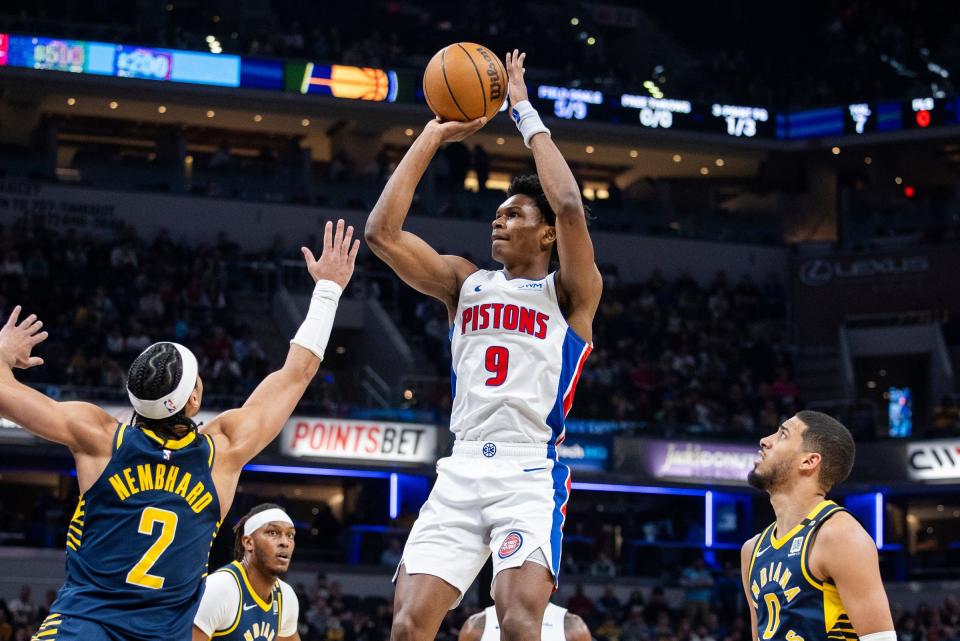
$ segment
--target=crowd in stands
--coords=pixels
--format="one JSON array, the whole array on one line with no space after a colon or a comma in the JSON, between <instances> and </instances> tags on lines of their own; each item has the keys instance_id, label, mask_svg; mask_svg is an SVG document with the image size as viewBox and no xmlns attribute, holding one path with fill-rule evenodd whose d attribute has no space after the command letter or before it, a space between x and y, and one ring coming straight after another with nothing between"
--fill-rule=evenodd
<instances>
[{"instance_id":1,"label":"crowd in stands","mask_svg":"<svg viewBox=\"0 0 960 641\"><path fill-rule=\"evenodd\" d=\"M752 104L806 106L879 98L902 98L954 90L950 70L960 59L951 31L954 24L948 6L921 6L914 0L881 3L869 0L846 0L809 7L786 18L782 12L744 0L711 7L688 2L647 5L516 3L508 9L493 0L454 4L433 0L296 5L275 0L229 7L223 4L157 3L150 12L142 5L114 1L72 5L67 11L60 2L11 0L0 13L0 28L11 31L149 44L207 51L212 35L226 52L263 56L276 56L358 65L420 69L434 52L453 41L481 42L500 54L517 46L530 51L533 74L553 83L616 91L644 92L643 82L655 81L670 97L702 101L727 100Z\"/></svg>"},{"instance_id":2,"label":"crowd in stands","mask_svg":"<svg viewBox=\"0 0 960 641\"><path fill-rule=\"evenodd\" d=\"M278 259L270 253L246 254L223 234L212 245L175 242L167 231L148 241L137 237L130 229L121 229L102 238L20 225L0 228L0 307L6 315L16 303L43 320L50 337L36 350L45 360L44 366L24 371L20 379L56 396L63 385L82 389L81 397L125 401L124 388L127 367L143 349L158 340L173 340L189 346L196 354L207 391L204 397L211 407L229 406L246 397L269 371L270 360L248 324L240 322L231 298L237 291L251 291L263 286L262 272L271 269ZM329 405L327 411L334 411L339 392L330 372L324 372L310 388L311 400Z\"/></svg>"},{"instance_id":3,"label":"crowd in stands","mask_svg":"<svg viewBox=\"0 0 960 641\"><path fill-rule=\"evenodd\" d=\"M626 600L618 596L614 584L607 585L599 597L589 597L579 583L569 598L555 597L554 602L583 618L596 641L750 641L752 636L738 571L732 576L718 575L703 566L702 561L683 568L674 584L684 591L682 602L676 603L667 597L663 586L633 591ZM310 584L294 584L300 604L299 634L303 641L388 641L393 615L393 601L380 597L363 597L345 594L340 584L320 572ZM892 602L892 612L898 637L903 641L957 641L960 637L960 603L955 596L932 594L929 601L909 610ZM42 599L37 598L29 585L23 585L18 596L6 601L0 600L0 641L27 641L49 611L56 592L48 590ZM457 641L459 631L468 617L480 608L469 600L445 616L436 641Z\"/></svg>"}]
</instances>

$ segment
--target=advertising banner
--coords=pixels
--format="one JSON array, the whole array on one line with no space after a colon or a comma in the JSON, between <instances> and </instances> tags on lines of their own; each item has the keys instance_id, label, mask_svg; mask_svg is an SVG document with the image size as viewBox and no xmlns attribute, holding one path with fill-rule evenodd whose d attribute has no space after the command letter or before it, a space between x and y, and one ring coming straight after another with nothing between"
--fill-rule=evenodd
<instances>
[{"instance_id":1,"label":"advertising banner","mask_svg":"<svg viewBox=\"0 0 960 641\"><path fill-rule=\"evenodd\" d=\"M287 456L323 459L353 459L364 464L433 463L436 458L438 428L431 425L307 417L292 417L286 425L281 436L281 452Z\"/></svg>"}]
</instances>

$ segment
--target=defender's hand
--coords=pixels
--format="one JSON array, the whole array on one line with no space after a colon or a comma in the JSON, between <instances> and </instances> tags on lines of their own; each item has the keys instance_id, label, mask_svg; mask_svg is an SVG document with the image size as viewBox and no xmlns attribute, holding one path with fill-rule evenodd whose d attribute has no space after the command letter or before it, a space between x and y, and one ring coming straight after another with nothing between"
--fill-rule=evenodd
<instances>
[{"instance_id":1,"label":"defender's hand","mask_svg":"<svg viewBox=\"0 0 960 641\"><path fill-rule=\"evenodd\" d=\"M0 330L0 360L12 368L20 368L25 369L43 364L43 358L31 356L32 347L44 341L48 337L48 333L41 330L43 323L33 314L18 323L21 306L17 305L13 310L4 326Z\"/></svg>"},{"instance_id":2,"label":"defender's hand","mask_svg":"<svg viewBox=\"0 0 960 641\"><path fill-rule=\"evenodd\" d=\"M318 261L308 247L301 247L308 271L315 282L322 279L330 280L338 284L344 290L353 275L355 261L360 245L360 240L352 240L354 228L350 226L345 227L344 219L337 220L335 235L333 231L333 224L329 220L325 225L322 254Z\"/></svg>"},{"instance_id":3,"label":"defender's hand","mask_svg":"<svg viewBox=\"0 0 960 641\"><path fill-rule=\"evenodd\" d=\"M439 117L428 122L423 131L423 134L432 137L439 143L461 141L473 134L486 124L488 118L484 117L468 122L452 121L443 121Z\"/></svg>"},{"instance_id":4,"label":"defender's hand","mask_svg":"<svg viewBox=\"0 0 960 641\"><path fill-rule=\"evenodd\" d=\"M505 59L506 67L508 78L508 94L511 106L523 101L528 100L528 94L524 79L524 63L526 54L514 48L513 52L507 52Z\"/></svg>"}]
</instances>

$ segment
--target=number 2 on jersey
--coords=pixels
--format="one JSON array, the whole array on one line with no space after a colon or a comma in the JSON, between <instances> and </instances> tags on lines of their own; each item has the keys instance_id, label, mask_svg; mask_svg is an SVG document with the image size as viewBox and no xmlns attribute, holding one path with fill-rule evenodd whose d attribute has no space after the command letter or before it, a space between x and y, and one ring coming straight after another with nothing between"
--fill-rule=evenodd
<instances>
[{"instance_id":1,"label":"number 2 on jersey","mask_svg":"<svg viewBox=\"0 0 960 641\"><path fill-rule=\"evenodd\" d=\"M494 375L485 381L486 386L498 386L503 384L506 378L509 364L509 352L507 348L502 346L490 346L487 350L485 356L485 368Z\"/></svg>"},{"instance_id":2,"label":"number 2 on jersey","mask_svg":"<svg viewBox=\"0 0 960 641\"><path fill-rule=\"evenodd\" d=\"M162 589L165 578L147 573L174 540L178 519L177 514L168 510L152 507L148 507L143 510L139 524L138 533L146 535L152 535L157 523L161 524L159 536L127 574L126 582L141 587L152 589Z\"/></svg>"}]
</instances>

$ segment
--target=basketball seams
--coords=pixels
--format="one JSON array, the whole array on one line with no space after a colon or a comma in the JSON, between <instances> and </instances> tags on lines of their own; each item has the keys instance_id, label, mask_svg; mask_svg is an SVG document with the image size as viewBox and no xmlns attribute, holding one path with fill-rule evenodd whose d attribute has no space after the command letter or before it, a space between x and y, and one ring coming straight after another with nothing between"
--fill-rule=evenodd
<instances>
[{"instance_id":1,"label":"basketball seams","mask_svg":"<svg viewBox=\"0 0 960 641\"><path fill-rule=\"evenodd\" d=\"M482 77L476 64L472 56L462 44L457 43L457 46L463 51L473 67L476 73L482 96L482 101L484 116L486 113L488 103Z\"/></svg>"},{"instance_id":2,"label":"basketball seams","mask_svg":"<svg viewBox=\"0 0 960 641\"><path fill-rule=\"evenodd\" d=\"M445 85L454 103L463 116L468 120L472 120L465 112L457 100L452 90L448 81L445 66L445 59L446 47L441 52L441 57L440 61L441 65L441 71L443 75Z\"/></svg>"}]
</instances>

